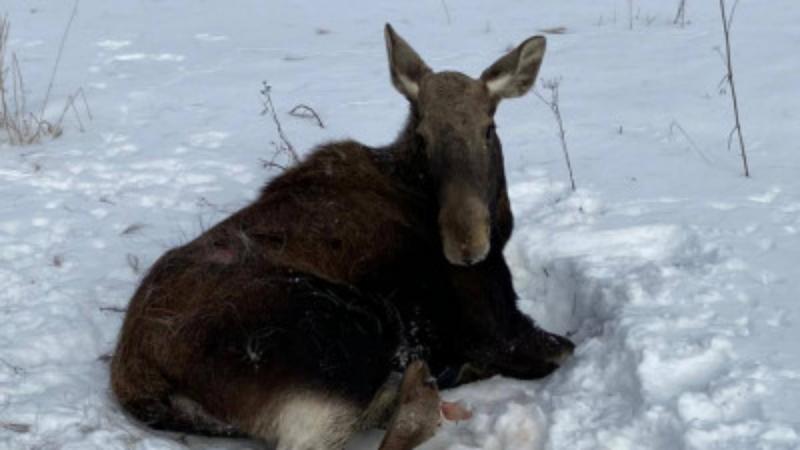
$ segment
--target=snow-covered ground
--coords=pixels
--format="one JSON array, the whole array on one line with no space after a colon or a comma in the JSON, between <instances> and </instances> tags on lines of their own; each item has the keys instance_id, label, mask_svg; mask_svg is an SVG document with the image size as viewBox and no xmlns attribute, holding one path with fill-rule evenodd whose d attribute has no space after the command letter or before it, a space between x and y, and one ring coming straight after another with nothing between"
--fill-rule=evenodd
<instances>
[{"instance_id":1,"label":"snow-covered ground","mask_svg":"<svg viewBox=\"0 0 800 450\"><path fill-rule=\"evenodd\" d=\"M517 229L507 252L526 311L551 330L570 334L579 345L574 359L546 380L530 382L496 378L443 393L449 399L461 399L475 411L472 421L445 425L425 449L800 449L800 151L800 12L796 0L740 1L733 27L734 63L753 178L743 178L737 151L726 147L732 120L730 98L719 90L724 68L716 48L723 42L717 2L688 0L688 25L671 24L678 1L634 0L633 30L630 25L627 0L470 1L239 1L235 2L82 0L65 48L52 98L58 100L83 86L94 118L82 133L70 118L60 139L22 148L0 144L0 449L256 449L256 442L208 439L152 432L128 420L109 397L105 356L112 350L125 306L143 271L166 249L186 240L251 200L272 173L261 166L278 137L269 119L260 115L259 87L267 80L286 133L297 148L308 149L321 141L349 136L377 146L393 139L407 108L389 82L381 27L390 20L434 68L458 69L475 76L508 47L541 30L565 26L564 34L551 34L541 78L561 77L561 105L579 190L570 192L552 114L534 95L502 104L497 120L505 148ZM10 45L20 58L32 106L41 101L72 1L11 1L1 3L12 24ZM314 107L327 127L285 114L299 102ZM351 450L376 448L380 432L359 435ZM54 115L62 104L51 100Z\"/></svg>"}]
</instances>

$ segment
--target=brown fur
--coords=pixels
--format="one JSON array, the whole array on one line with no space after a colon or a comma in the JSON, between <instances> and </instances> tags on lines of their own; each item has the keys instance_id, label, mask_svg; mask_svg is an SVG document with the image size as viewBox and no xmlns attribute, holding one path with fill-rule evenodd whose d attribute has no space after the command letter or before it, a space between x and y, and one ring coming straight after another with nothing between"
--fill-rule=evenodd
<instances>
[{"instance_id":1,"label":"brown fur","mask_svg":"<svg viewBox=\"0 0 800 450\"><path fill-rule=\"evenodd\" d=\"M111 367L112 388L124 409L153 427L216 434L244 434L277 441L279 448L341 448L394 370L402 370L409 357L423 357L446 385L467 381L458 375L468 366L473 378L497 373L531 379L549 374L573 348L567 339L542 331L516 308L516 297L502 252L514 224L507 196L500 143L491 124L499 93L511 82L527 83L529 77L474 80L455 72L432 73L403 40L386 27L393 81L412 103L408 123L394 144L378 150L350 141L326 144L267 185L257 200L188 243L167 252L152 267L131 300ZM499 60L514 69L508 61L525 59L520 55ZM529 40L514 51L525 56ZM309 418L303 407L315 412Z\"/></svg>"}]
</instances>

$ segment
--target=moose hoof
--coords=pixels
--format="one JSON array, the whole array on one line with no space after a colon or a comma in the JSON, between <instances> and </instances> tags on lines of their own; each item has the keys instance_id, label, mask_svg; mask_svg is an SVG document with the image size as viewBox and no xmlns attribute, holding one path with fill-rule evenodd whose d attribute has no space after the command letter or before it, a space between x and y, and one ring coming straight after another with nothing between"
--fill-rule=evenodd
<instances>
[{"instance_id":1,"label":"moose hoof","mask_svg":"<svg viewBox=\"0 0 800 450\"><path fill-rule=\"evenodd\" d=\"M575 348L575 344L567 338L554 334L550 334L549 338L550 338L552 345L552 349L549 355L545 359L545 361L561 366L567 359L573 355Z\"/></svg>"}]
</instances>

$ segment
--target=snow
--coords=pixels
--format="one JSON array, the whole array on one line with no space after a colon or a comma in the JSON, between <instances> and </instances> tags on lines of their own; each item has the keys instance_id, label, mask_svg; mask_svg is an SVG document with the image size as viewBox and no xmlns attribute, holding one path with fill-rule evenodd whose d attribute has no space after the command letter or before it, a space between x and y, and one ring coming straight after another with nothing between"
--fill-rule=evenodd
<instances>
[{"instance_id":1,"label":"snow","mask_svg":"<svg viewBox=\"0 0 800 450\"><path fill-rule=\"evenodd\" d=\"M719 88L724 69L716 49L722 43L717 2L688 2L689 25L672 25L677 2L634 0L633 29L629 29L627 0L521 2L513 0L448 2L450 24L440 2L308 2L247 0L233 4L174 1L109 2L82 0L64 51L49 109L60 113L60 100L83 86L93 115L82 134L71 116L61 138L24 148L0 144L0 439L0 449L256 449L257 442L201 438L149 431L124 416L109 394L105 357L113 348L124 308L144 270L166 249L187 240L250 201L273 172L262 167L278 137L268 117L260 116L260 81L267 80L287 135L299 150L326 140L352 137L374 146L391 141L405 117L404 99L392 89L387 72L381 26L389 20L435 69L458 69L475 76L506 49L540 30L565 26L565 33L548 35L548 53L539 79L561 78L561 105L578 188L571 193L552 114L535 96L504 103L498 113L517 228L507 251L524 309L550 330L568 334L579 344L574 359L541 382L495 378L444 392L447 400L461 400L475 411L472 420L445 425L425 449L800 449L800 330L800 265L800 152L798 148L800 13L793 0L740 1L733 26L733 60L753 178L744 179L736 149L726 149L732 120L730 98ZM4 2L12 24L10 47L18 53L32 106L41 102L72 2ZM315 108L326 127L285 114L299 102ZM349 449L376 448L380 432L359 434Z\"/></svg>"}]
</instances>

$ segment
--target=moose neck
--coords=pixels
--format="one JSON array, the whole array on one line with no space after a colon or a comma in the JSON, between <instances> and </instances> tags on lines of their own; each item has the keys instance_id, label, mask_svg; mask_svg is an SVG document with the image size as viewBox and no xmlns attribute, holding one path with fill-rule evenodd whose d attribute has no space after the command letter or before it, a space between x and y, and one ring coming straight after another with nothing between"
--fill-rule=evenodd
<instances>
[{"instance_id":1,"label":"moose neck","mask_svg":"<svg viewBox=\"0 0 800 450\"><path fill-rule=\"evenodd\" d=\"M428 173L425 151L416 135L416 130L419 125L419 114L416 107L412 104L409 109L409 113L404 126L393 143L381 149L381 153L386 157L388 164L387 171L410 189L422 193L427 196L434 196L433 184Z\"/></svg>"}]
</instances>

